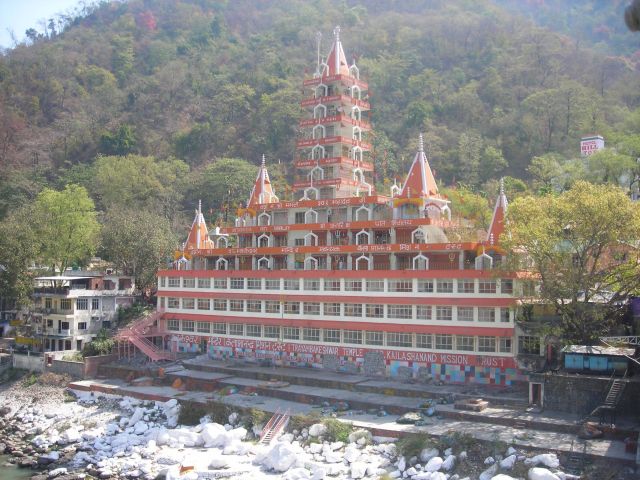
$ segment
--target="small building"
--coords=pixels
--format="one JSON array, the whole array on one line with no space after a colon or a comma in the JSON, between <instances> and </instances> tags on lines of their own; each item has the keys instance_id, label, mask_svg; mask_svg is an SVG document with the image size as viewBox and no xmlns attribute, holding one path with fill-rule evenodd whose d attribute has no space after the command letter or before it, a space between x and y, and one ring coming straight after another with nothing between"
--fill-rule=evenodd
<instances>
[{"instance_id":1,"label":"small building","mask_svg":"<svg viewBox=\"0 0 640 480\"><path fill-rule=\"evenodd\" d=\"M629 365L629 357L633 356L635 352L633 348L627 348L596 346L570 345L561 350L564 354L564 367L566 371L577 373L588 373L605 374L609 375L613 373L623 375L626 371Z\"/></svg>"}]
</instances>

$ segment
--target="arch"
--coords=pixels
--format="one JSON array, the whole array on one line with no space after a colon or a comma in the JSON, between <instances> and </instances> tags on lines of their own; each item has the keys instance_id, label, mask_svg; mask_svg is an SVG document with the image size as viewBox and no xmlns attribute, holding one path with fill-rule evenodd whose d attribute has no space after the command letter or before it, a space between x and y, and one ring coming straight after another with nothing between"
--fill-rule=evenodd
<instances>
[{"instance_id":1,"label":"arch","mask_svg":"<svg viewBox=\"0 0 640 480\"><path fill-rule=\"evenodd\" d=\"M489 255L483 252L483 254L475 258L475 270L489 270L493 268L493 258Z\"/></svg>"},{"instance_id":2,"label":"arch","mask_svg":"<svg viewBox=\"0 0 640 480\"><path fill-rule=\"evenodd\" d=\"M271 245L271 240L270 235L264 234L263 234L258 237L257 242L257 246L260 248L266 247L270 247Z\"/></svg>"},{"instance_id":3,"label":"arch","mask_svg":"<svg viewBox=\"0 0 640 480\"><path fill-rule=\"evenodd\" d=\"M318 223L318 212L312 209L310 209L305 212L304 219L305 219L305 223L309 224L310 223Z\"/></svg>"},{"instance_id":4,"label":"arch","mask_svg":"<svg viewBox=\"0 0 640 480\"><path fill-rule=\"evenodd\" d=\"M266 212L262 212L257 218L258 222L258 226L267 226L271 225L271 216L270 214Z\"/></svg>"},{"instance_id":5,"label":"arch","mask_svg":"<svg viewBox=\"0 0 640 480\"><path fill-rule=\"evenodd\" d=\"M401 191L401 188L395 182L390 188L390 193L391 197L397 196L400 195Z\"/></svg>"},{"instance_id":6,"label":"arch","mask_svg":"<svg viewBox=\"0 0 640 480\"><path fill-rule=\"evenodd\" d=\"M355 215L355 221L367 221L371 219L371 210L367 207L363 205L356 210ZM366 216L362 219L362 213L363 211Z\"/></svg>"},{"instance_id":7,"label":"arch","mask_svg":"<svg viewBox=\"0 0 640 480\"><path fill-rule=\"evenodd\" d=\"M228 248L228 238L225 234L224 236L221 236L216 239L216 247L219 248ZM224 244L224 245L221 244L225 243Z\"/></svg>"},{"instance_id":8,"label":"arch","mask_svg":"<svg viewBox=\"0 0 640 480\"><path fill-rule=\"evenodd\" d=\"M353 180L357 182L364 183L365 183L365 179L363 170L362 169L358 167L353 169Z\"/></svg>"},{"instance_id":9,"label":"arch","mask_svg":"<svg viewBox=\"0 0 640 480\"><path fill-rule=\"evenodd\" d=\"M427 243L428 237L427 233L421 228L419 227L417 228L411 232L411 242L413 243L422 244Z\"/></svg>"},{"instance_id":10,"label":"arch","mask_svg":"<svg viewBox=\"0 0 640 480\"><path fill-rule=\"evenodd\" d=\"M357 106L353 106L351 110L351 118L358 121L361 121L362 115L362 110Z\"/></svg>"},{"instance_id":11,"label":"arch","mask_svg":"<svg viewBox=\"0 0 640 480\"><path fill-rule=\"evenodd\" d=\"M353 85L350 90L351 96L353 98L361 99L361 90L359 86L355 85Z\"/></svg>"},{"instance_id":12,"label":"arch","mask_svg":"<svg viewBox=\"0 0 640 480\"><path fill-rule=\"evenodd\" d=\"M308 232L304 237L304 245L307 246L317 246L318 244L318 237L315 233L311 232Z\"/></svg>"},{"instance_id":13,"label":"arch","mask_svg":"<svg viewBox=\"0 0 640 480\"><path fill-rule=\"evenodd\" d=\"M270 259L264 256L257 260L257 268L260 270L269 270L270 268L271 263Z\"/></svg>"},{"instance_id":14,"label":"arch","mask_svg":"<svg viewBox=\"0 0 640 480\"><path fill-rule=\"evenodd\" d=\"M326 129L324 125L315 125L312 130L312 138L314 139L318 139L325 138L326 136ZM318 137L317 130L318 132L318 130L321 132Z\"/></svg>"},{"instance_id":15,"label":"arch","mask_svg":"<svg viewBox=\"0 0 640 480\"><path fill-rule=\"evenodd\" d=\"M314 94L314 98L318 98L327 96L328 92L328 86L322 83L321 83L316 86Z\"/></svg>"},{"instance_id":16,"label":"arch","mask_svg":"<svg viewBox=\"0 0 640 480\"><path fill-rule=\"evenodd\" d=\"M324 169L321 167L316 165L309 173L308 176L309 180L313 183L315 181L324 179Z\"/></svg>"},{"instance_id":17,"label":"arch","mask_svg":"<svg viewBox=\"0 0 640 480\"><path fill-rule=\"evenodd\" d=\"M419 255L414 256L413 260L412 261L412 266L414 270L428 270L429 268L429 258L420 253Z\"/></svg>"},{"instance_id":18,"label":"arch","mask_svg":"<svg viewBox=\"0 0 640 480\"><path fill-rule=\"evenodd\" d=\"M306 188L303 193L303 198L302 196L301 200L318 200L320 195L318 189L314 187L311 186Z\"/></svg>"},{"instance_id":19,"label":"arch","mask_svg":"<svg viewBox=\"0 0 640 480\"><path fill-rule=\"evenodd\" d=\"M355 269L358 270L371 270L371 259L367 256L363 254L355 260ZM362 261L366 261L366 268L360 268L361 263Z\"/></svg>"},{"instance_id":20,"label":"arch","mask_svg":"<svg viewBox=\"0 0 640 480\"><path fill-rule=\"evenodd\" d=\"M311 153L311 159L320 159L325 158L326 152L325 147L320 145L316 145L312 148Z\"/></svg>"},{"instance_id":21,"label":"arch","mask_svg":"<svg viewBox=\"0 0 640 480\"><path fill-rule=\"evenodd\" d=\"M363 160L363 150L362 148L358 146L354 146L351 151L351 156L352 160L361 161Z\"/></svg>"},{"instance_id":22,"label":"arch","mask_svg":"<svg viewBox=\"0 0 640 480\"><path fill-rule=\"evenodd\" d=\"M216 270L228 270L228 260L222 257L216 261Z\"/></svg>"},{"instance_id":23,"label":"arch","mask_svg":"<svg viewBox=\"0 0 640 480\"><path fill-rule=\"evenodd\" d=\"M370 234L365 229L362 230L356 234L356 244L359 245L365 245L370 244Z\"/></svg>"},{"instance_id":24,"label":"arch","mask_svg":"<svg viewBox=\"0 0 640 480\"><path fill-rule=\"evenodd\" d=\"M360 141L362 140L362 131L361 127L357 126L353 126L352 129L352 139Z\"/></svg>"},{"instance_id":25,"label":"arch","mask_svg":"<svg viewBox=\"0 0 640 480\"><path fill-rule=\"evenodd\" d=\"M354 76L355 78L359 79L359 68L357 67L355 63L349 67L349 71L350 75Z\"/></svg>"},{"instance_id":26,"label":"arch","mask_svg":"<svg viewBox=\"0 0 640 480\"><path fill-rule=\"evenodd\" d=\"M318 261L315 257L311 256L308 257L304 259L304 270L318 270Z\"/></svg>"},{"instance_id":27,"label":"arch","mask_svg":"<svg viewBox=\"0 0 640 480\"><path fill-rule=\"evenodd\" d=\"M327 115L327 108L324 104L319 104L314 107L313 112L313 118L316 119L325 118ZM322 113L318 114L320 110L321 112Z\"/></svg>"}]
</instances>

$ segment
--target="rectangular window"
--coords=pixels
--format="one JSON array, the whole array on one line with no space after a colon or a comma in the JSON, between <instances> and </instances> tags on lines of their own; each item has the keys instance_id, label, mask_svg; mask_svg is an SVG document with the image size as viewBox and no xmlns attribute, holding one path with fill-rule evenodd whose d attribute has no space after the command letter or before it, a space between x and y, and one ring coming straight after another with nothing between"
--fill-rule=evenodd
<instances>
[{"instance_id":1,"label":"rectangular window","mask_svg":"<svg viewBox=\"0 0 640 480\"><path fill-rule=\"evenodd\" d=\"M45 308L47 309L51 309L52 307L52 298L48 297L49 298L45 298Z\"/></svg>"},{"instance_id":2,"label":"rectangular window","mask_svg":"<svg viewBox=\"0 0 640 480\"><path fill-rule=\"evenodd\" d=\"M384 318L384 305L382 304L367 304L366 307L366 316L369 318Z\"/></svg>"},{"instance_id":3,"label":"rectangular window","mask_svg":"<svg viewBox=\"0 0 640 480\"><path fill-rule=\"evenodd\" d=\"M175 319L169 319L167 323L167 329L170 331L179 331L179 320Z\"/></svg>"},{"instance_id":4,"label":"rectangular window","mask_svg":"<svg viewBox=\"0 0 640 480\"><path fill-rule=\"evenodd\" d=\"M187 277L189 278L183 278L183 288L195 288L195 278L191 278Z\"/></svg>"},{"instance_id":5,"label":"rectangular window","mask_svg":"<svg viewBox=\"0 0 640 480\"><path fill-rule=\"evenodd\" d=\"M195 309L195 299L191 298L183 298L182 301L182 308L185 309Z\"/></svg>"},{"instance_id":6,"label":"rectangular window","mask_svg":"<svg viewBox=\"0 0 640 480\"><path fill-rule=\"evenodd\" d=\"M180 277L169 277L168 280L168 286L169 288L173 287L176 288L180 287Z\"/></svg>"},{"instance_id":7,"label":"rectangular window","mask_svg":"<svg viewBox=\"0 0 640 480\"><path fill-rule=\"evenodd\" d=\"M480 279L479 282L479 293L484 294L495 294L496 292L496 280L494 279Z\"/></svg>"},{"instance_id":8,"label":"rectangular window","mask_svg":"<svg viewBox=\"0 0 640 480\"><path fill-rule=\"evenodd\" d=\"M261 325L252 324L248 324L247 326L246 324L246 336L251 337L261 337L262 334L261 329L262 331Z\"/></svg>"},{"instance_id":9,"label":"rectangular window","mask_svg":"<svg viewBox=\"0 0 640 480\"><path fill-rule=\"evenodd\" d=\"M509 337L503 337L499 338L499 352L504 353L511 353L512 351L512 339Z\"/></svg>"},{"instance_id":10,"label":"rectangular window","mask_svg":"<svg viewBox=\"0 0 640 480\"><path fill-rule=\"evenodd\" d=\"M438 279L436 284L436 288L438 293L453 293L453 286L454 284L452 279Z\"/></svg>"},{"instance_id":11,"label":"rectangular window","mask_svg":"<svg viewBox=\"0 0 640 480\"><path fill-rule=\"evenodd\" d=\"M358 330L344 330L343 335L343 341L344 343L355 344L362 344L362 331Z\"/></svg>"},{"instance_id":12,"label":"rectangular window","mask_svg":"<svg viewBox=\"0 0 640 480\"><path fill-rule=\"evenodd\" d=\"M230 323L229 326L229 334L231 335L242 336L244 333L244 324Z\"/></svg>"},{"instance_id":13,"label":"rectangular window","mask_svg":"<svg viewBox=\"0 0 640 480\"><path fill-rule=\"evenodd\" d=\"M331 316L340 316L341 314L341 304L339 303L324 303L323 306L323 311L324 315Z\"/></svg>"},{"instance_id":14,"label":"rectangular window","mask_svg":"<svg viewBox=\"0 0 640 480\"><path fill-rule=\"evenodd\" d=\"M287 314L300 314L300 302L284 302L284 313Z\"/></svg>"},{"instance_id":15,"label":"rectangular window","mask_svg":"<svg viewBox=\"0 0 640 480\"><path fill-rule=\"evenodd\" d=\"M283 327L283 337L284 339L293 340L299 340L300 335L299 328L297 327Z\"/></svg>"},{"instance_id":16,"label":"rectangular window","mask_svg":"<svg viewBox=\"0 0 640 480\"><path fill-rule=\"evenodd\" d=\"M278 301L272 301L268 300L266 301L265 302L265 313L276 313L274 314L280 313L280 302Z\"/></svg>"},{"instance_id":17,"label":"rectangular window","mask_svg":"<svg viewBox=\"0 0 640 480\"><path fill-rule=\"evenodd\" d=\"M207 289L211 288L211 279L209 278L198 278L197 281L197 287L203 289Z\"/></svg>"},{"instance_id":18,"label":"rectangular window","mask_svg":"<svg viewBox=\"0 0 640 480\"><path fill-rule=\"evenodd\" d=\"M76 299L76 310L88 310L88 299L86 298L80 298Z\"/></svg>"},{"instance_id":19,"label":"rectangular window","mask_svg":"<svg viewBox=\"0 0 640 480\"><path fill-rule=\"evenodd\" d=\"M435 349L442 350L453 350L453 335L447 334L435 334Z\"/></svg>"},{"instance_id":20,"label":"rectangular window","mask_svg":"<svg viewBox=\"0 0 640 480\"><path fill-rule=\"evenodd\" d=\"M183 320L182 323L182 331L189 332L194 332L195 330L195 322L193 321Z\"/></svg>"},{"instance_id":21,"label":"rectangular window","mask_svg":"<svg viewBox=\"0 0 640 480\"><path fill-rule=\"evenodd\" d=\"M72 310L72 304L71 299L61 299L60 302L60 309L63 310Z\"/></svg>"},{"instance_id":22,"label":"rectangular window","mask_svg":"<svg viewBox=\"0 0 640 480\"><path fill-rule=\"evenodd\" d=\"M261 301L259 300L247 300L246 303L246 308L247 312L252 312L257 313L261 312Z\"/></svg>"},{"instance_id":23,"label":"rectangular window","mask_svg":"<svg viewBox=\"0 0 640 480\"><path fill-rule=\"evenodd\" d=\"M300 284L299 279L285 279L284 284L284 290L299 290L300 288Z\"/></svg>"},{"instance_id":24,"label":"rectangular window","mask_svg":"<svg viewBox=\"0 0 640 480\"><path fill-rule=\"evenodd\" d=\"M199 298L197 301L197 306L198 310L210 310L210 299L205 299Z\"/></svg>"},{"instance_id":25,"label":"rectangular window","mask_svg":"<svg viewBox=\"0 0 640 480\"><path fill-rule=\"evenodd\" d=\"M264 337L267 338L273 338L278 339L280 336L280 327L278 326L264 326Z\"/></svg>"},{"instance_id":26,"label":"rectangular window","mask_svg":"<svg viewBox=\"0 0 640 480\"><path fill-rule=\"evenodd\" d=\"M345 291L362 291L362 281L360 280L349 279L345 280Z\"/></svg>"},{"instance_id":27,"label":"rectangular window","mask_svg":"<svg viewBox=\"0 0 640 480\"><path fill-rule=\"evenodd\" d=\"M462 351L474 351L474 336L458 335L456 337L456 349Z\"/></svg>"},{"instance_id":28,"label":"rectangular window","mask_svg":"<svg viewBox=\"0 0 640 480\"><path fill-rule=\"evenodd\" d=\"M429 349L433 348L432 334L416 334L416 347L419 348L425 349Z\"/></svg>"},{"instance_id":29,"label":"rectangular window","mask_svg":"<svg viewBox=\"0 0 640 480\"><path fill-rule=\"evenodd\" d=\"M369 345L383 345L384 334L383 332L367 331L365 334L365 343Z\"/></svg>"},{"instance_id":30,"label":"rectangular window","mask_svg":"<svg viewBox=\"0 0 640 480\"><path fill-rule=\"evenodd\" d=\"M478 321L481 322L495 322L495 308L478 307Z\"/></svg>"},{"instance_id":31,"label":"rectangular window","mask_svg":"<svg viewBox=\"0 0 640 480\"><path fill-rule=\"evenodd\" d=\"M413 284L411 280L389 280L389 292L412 292L413 288Z\"/></svg>"},{"instance_id":32,"label":"rectangular window","mask_svg":"<svg viewBox=\"0 0 640 480\"><path fill-rule=\"evenodd\" d=\"M244 301L242 300L230 300L229 303L230 307L230 311L235 312L240 312L244 311Z\"/></svg>"},{"instance_id":33,"label":"rectangular window","mask_svg":"<svg viewBox=\"0 0 640 480\"><path fill-rule=\"evenodd\" d=\"M345 304L344 305L344 314L345 316L356 317L361 317L362 315L362 304L355 304L347 303Z\"/></svg>"},{"instance_id":34,"label":"rectangular window","mask_svg":"<svg viewBox=\"0 0 640 480\"><path fill-rule=\"evenodd\" d=\"M304 224L306 223L305 218L305 212L295 212L294 219L294 223L299 224Z\"/></svg>"},{"instance_id":35,"label":"rectangular window","mask_svg":"<svg viewBox=\"0 0 640 480\"><path fill-rule=\"evenodd\" d=\"M496 341L495 337L483 336L478 336L478 352L496 352Z\"/></svg>"},{"instance_id":36,"label":"rectangular window","mask_svg":"<svg viewBox=\"0 0 640 480\"><path fill-rule=\"evenodd\" d=\"M180 308L180 303L178 298L172 297L168 297L167 306L171 309L176 309Z\"/></svg>"},{"instance_id":37,"label":"rectangular window","mask_svg":"<svg viewBox=\"0 0 640 480\"><path fill-rule=\"evenodd\" d=\"M258 278L248 278L247 281L247 289L256 290L260 290L262 287L262 279Z\"/></svg>"},{"instance_id":38,"label":"rectangular window","mask_svg":"<svg viewBox=\"0 0 640 480\"><path fill-rule=\"evenodd\" d=\"M518 336L518 353L523 354L540 355L540 339L535 336Z\"/></svg>"},{"instance_id":39,"label":"rectangular window","mask_svg":"<svg viewBox=\"0 0 640 480\"><path fill-rule=\"evenodd\" d=\"M437 306L436 309L436 320L439 321L451 321L452 319L452 307L450 306Z\"/></svg>"},{"instance_id":40,"label":"rectangular window","mask_svg":"<svg viewBox=\"0 0 640 480\"><path fill-rule=\"evenodd\" d=\"M227 300L225 299L215 299L214 302L214 310L219 311L226 311L227 309Z\"/></svg>"},{"instance_id":41,"label":"rectangular window","mask_svg":"<svg viewBox=\"0 0 640 480\"><path fill-rule=\"evenodd\" d=\"M265 279L265 289L268 290L280 290L280 279Z\"/></svg>"},{"instance_id":42,"label":"rectangular window","mask_svg":"<svg viewBox=\"0 0 640 480\"><path fill-rule=\"evenodd\" d=\"M320 315L320 303L312 302L304 302L303 304L303 308L304 314L309 315Z\"/></svg>"},{"instance_id":43,"label":"rectangular window","mask_svg":"<svg viewBox=\"0 0 640 480\"><path fill-rule=\"evenodd\" d=\"M79 322L78 325L78 330L83 331L87 329L87 322Z\"/></svg>"},{"instance_id":44,"label":"rectangular window","mask_svg":"<svg viewBox=\"0 0 640 480\"><path fill-rule=\"evenodd\" d=\"M472 307L457 307L457 320L460 321L466 321L470 322L474 321L474 308Z\"/></svg>"},{"instance_id":45,"label":"rectangular window","mask_svg":"<svg viewBox=\"0 0 640 480\"><path fill-rule=\"evenodd\" d=\"M228 324L224 323L217 322L212 324L212 332L215 334L226 334L227 332L227 325Z\"/></svg>"},{"instance_id":46,"label":"rectangular window","mask_svg":"<svg viewBox=\"0 0 640 480\"><path fill-rule=\"evenodd\" d=\"M418 292L425 293L432 293L434 290L434 285L433 280L421 279L420 279L417 286L418 288Z\"/></svg>"},{"instance_id":47,"label":"rectangular window","mask_svg":"<svg viewBox=\"0 0 640 480\"><path fill-rule=\"evenodd\" d=\"M100 299L98 298L93 298L92 301L92 310L100 310Z\"/></svg>"},{"instance_id":48,"label":"rectangular window","mask_svg":"<svg viewBox=\"0 0 640 480\"><path fill-rule=\"evenodd\" d=\"M501 293L504 294L513 294L513 280L511 279L501 279Z\"/></svg>"},{"instance_id":49,"label":"rectangular window","mask_svg":"<svg viewBox=\"0 0 640 480\"><path fill-rule=\"evenodd\" d=\"M412 312L412 306L408 305L388 305L388 317L395 319L410 319L413 317Z\"/></svg>"},{"instance_id":50,"label":"rectangular window","mask_svg":"<svg viewBox=\"0 0 640 480\"><path fill-rule=\"evenodd\" d=\"M419 320L427 320L427 321L432 319L432 307L427 305L417 305L416 308L416 318Z\"/></svg>"},{"instance_id":51,"label":"rectangular window","mask_svg":"<svg viewBox=\"0 0 640 480\"><path fill-rule=\"evenodd\" d=\"M227 289L227 278L215 278L214 281L214 289Z\"/></svg>"},{"instance_id":52,"label":"rectangular window","mask_svg":"<svg viewBox=\"0 0 640 480\"><path fill-rule=\"evenodd\" d=\"M384 292L384 280L367 280L366 283L366 291L369 292Z\"/></svg>"},{"instance_id":53,"label":"rectangular window","mask_svg":"<svg viewBox=\"0 0 640 480\"><path fill-rule=\"evenodd\" d=\"M164 297L160 297L160 309L164 309L166 306L166 298Z\"/></svg>"},{"instance_id":54,"label":"rectangular window","mask_svg":"<svg viewBox=\"0 0 640 480\"><path fill-rule=\"evenodd\" d=\"M325 279L324 282L324 290L327 291L341 291L340 280L329 279Z\"/></svg>"},{"instance_id":55,"label":"rectangular window","mask_svg":"<svg viewBox=\"0 0 640 480\"><path fill-rule=\"evenodd\" d=\"M244 289L244 278L231 278L231 289Z\"/></svg>"},{"instance_id":56,"label":"rectangular window","mask_svg":"<svg viewBox=\"0 0 640 480\"><path fill-rule=\"evenodd\" d=\"M320 329L318 328L305 328L307 327L303 328L303 340L308 341L320 342Z\"/></svg>"},{"instance_id":57,"label":"rectangular window","mask_svg":"<svg viewBox=\"0 0 640 480\"><path fill-rule=\"evenodd\" d=\"M53 326L53 320L51 319L47 319L47 326L48 328L52 328Z\"/></svg>"},{"instance_id":58,"label":"rectangular window","mask_svg":"<svg viewBox=\"0 0 640 480\"><path fill-rule=\"evenodd\" d=\"M500 308L500 321L503 322L510 322L510 312L509 308Z\"/></svg>"},{"instance_id":59,"label":"rectangular window","mask_svg":"<svg viewBox=\"0 0 640 480\"><path fill-rule=\"evenodd\" d=\"M472 279L460 279L457 281L458 287L458 293L471 293L471 294L475 293L475 281Z\"/></svg>"},{"instance_id":60,"label":"rectangular window","mask_svg":"<svg viewBox=\"0 0 640 480\"><path fill-rule=\"evenodd\" d=\"M410 333L392 332L387 332L386 335L387 343L386 341L387 346L406 347L412 347L412 336Z\"/></svg>"},{"instance_id":61,"label":"rectangular window","mask_svg":"<svg viewBox=\"0 0 640 480\"><path fill-rule=\"evenodd\" d=\"M320 289L320 280L318 279L304 279L304 290L313 291L319 291Z\"/></svg>"},{"instance_id":62,"label":"rectangular window","mask_svg":"<svg viewBox=\"0 0 640 480\"><path fill-rule=\"evenodd\" d=\"M210 332L210 325L212 325L208 322L197 322L197 332L200 333L204 333L209 334Z\"/></svg>"},{"instance_id":63,"label":"rectangular window","mask_svg":"<svg viewBox=\"0 0 640 480\"><path fill-rule=\"evenodd\" d=\"M159 277L159 286L162 288L166 287L166 277Z\"/></svg>"},{"instance_id":64,"label":"rectangular window","mask_svg":"<svg viewBox=\"0 0 640 480\"><path fill-rule=\"evenodd\" d=\"M334 343L340 343L341 339L341 335L340 333L341 331L337 329L324 329L323 332L323 339L325 342Z\"/></svg>"}]
</instances>

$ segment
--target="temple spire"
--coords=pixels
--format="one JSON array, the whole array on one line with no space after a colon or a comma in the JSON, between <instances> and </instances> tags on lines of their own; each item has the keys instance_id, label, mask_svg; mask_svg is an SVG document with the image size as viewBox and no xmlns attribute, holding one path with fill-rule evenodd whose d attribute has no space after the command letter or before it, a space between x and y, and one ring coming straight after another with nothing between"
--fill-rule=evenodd
<instances>
[{"instance_id":1,"label":"temple spire","mask_svg":"<svg viewBox=\"0 0 640 480\"><path fill-rule=\"evenodd\" d=\"M189 249L212 248L213 243L209 238L208 231L202 210L202 203L199 199L197 210L195 212L195 216L186 242L185 243L185 248Z\"/></svg>"},{"instance_id":2,"label":"temple spire","mask_svg":"<svg viewBox=\"0 0 640 480\"><path fill-rule=\"evenodd\" d=\"M279 201L278 197L274 193L266 166L266 158L263 153L261 163L247 206L254 206L258 204L271 203L275 203Z\"/></svg>"},{"instance_id":3,"label":"temple spire","mask_svg":"<svg viewBox=\"0 0 640 480\"><path fill-rule=\"evenodd\" d=\"M508 202L504 190L504 178L500 178L500 187L498 197L496 201L490 226L487 235L486 241L490 244L498 243L500 236L504 231L504 222L508 206Z\"/></svg>"},{"instance_id":4,"label":"temple spire","mask_svg":"<svg viewBox=\"0 0 640 480\"><path fill-rule=\"evenodd\" d=\"M327 59L327 64L329 68L327 74L329 76L340 74L349 75L349 69L345 53L344 52L340 38L340 27L336 26L333 31L334 35L334 41L330 52Z\"/></svg>"},{"instance_id":5,"label":"temple spire","mask_svg":"<svg viewBox=\"0 0 640 480\"><path fill-rule=\"evenodd\" d=\"M424 152L424 143L422 134L420 134L418 144L418 149L403 186L400 196L409 198L413 193L414 196L429 197L438 195L438 188L434 176Z\"/></svg>"}]
</instances>

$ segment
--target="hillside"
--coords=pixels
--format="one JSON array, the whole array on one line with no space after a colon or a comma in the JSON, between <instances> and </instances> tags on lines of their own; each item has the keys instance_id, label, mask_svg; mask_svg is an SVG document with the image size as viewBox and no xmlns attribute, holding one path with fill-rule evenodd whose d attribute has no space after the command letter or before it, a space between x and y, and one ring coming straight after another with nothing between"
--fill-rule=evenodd
<instances>
[{"instance_id":1,"label":"hillside","mask_svg":"<svg viewBox=\"0 0 640 480\"><path fill-rule=\"evenodd\" d=\"M50 31L0 55L0 215L34 195L43 185L61 186L70 181L86 185L102 209L103 196L93 181L97 156L135 154L152 157L169 168L174 189L163 213L170 217L192 203L204 186L192 187L200 171L221 158L240 158L256 163L264 152L272 163L280 159L285 167L293 161L302 78L315 67L315 32L324 33L323 50L327 51L333 26L340 23L347 56L354 56L371 87L372 119L376 130L374 159L378 168L378 183L405 174L419 131L425 132L426 149L439 178L445 183L461 182L478 187L502 174L526 179L532 157L554 152L564 157L576 157L580 135L597 132L613 140L625 134L636 134L639 121L640 84L633 57L610 56L562 33L551 32L500 6L515 2L482 0L341 1L169 0L103 3L64 21L60 32ZM228 192L229 199L202 199L217 208L247 194Z\"/></svg>"}]
</instances>

